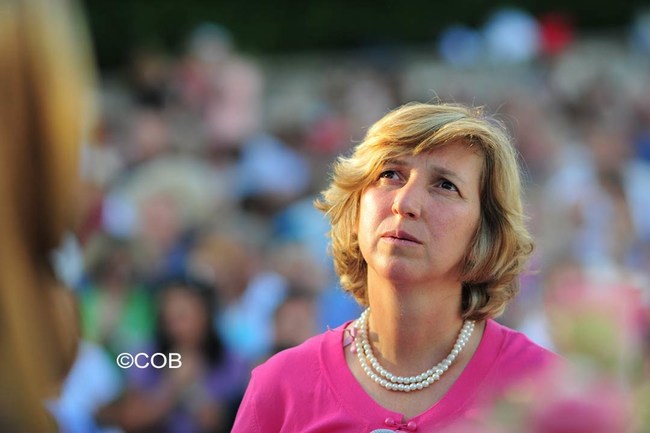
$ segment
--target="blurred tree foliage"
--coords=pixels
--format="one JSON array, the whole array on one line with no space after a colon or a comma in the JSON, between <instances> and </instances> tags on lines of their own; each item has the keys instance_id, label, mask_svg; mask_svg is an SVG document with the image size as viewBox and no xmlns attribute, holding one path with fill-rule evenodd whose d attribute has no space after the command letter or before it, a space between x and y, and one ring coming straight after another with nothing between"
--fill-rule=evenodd
<instances>
[{"instance_id":1,"label":"blurred tree foliage","mask_svg":"<svg viewBox=\"0 0 650 433\"><path fill-rule=\"evenodd\" d=\"M132 49L145 47L156 48L175 53L182 51L188 34L199 24L208 21L220 24L231 32L238 49L253 54L278 53L311 50L347 49L387 44L430 43L447 24L458 23L479 27L495 8L503 6L521 7L536 15L552 11L566 12L580 29L619 28L629 23L631 17L645 2L641 0L608 1L602 0L532 0L502 1L467 0L455 1L415 0L388 1L306 0L249 1L221 0L83 0L100 66L104 68L116 68L127 62Z\"/></svg>"}]
</instances>

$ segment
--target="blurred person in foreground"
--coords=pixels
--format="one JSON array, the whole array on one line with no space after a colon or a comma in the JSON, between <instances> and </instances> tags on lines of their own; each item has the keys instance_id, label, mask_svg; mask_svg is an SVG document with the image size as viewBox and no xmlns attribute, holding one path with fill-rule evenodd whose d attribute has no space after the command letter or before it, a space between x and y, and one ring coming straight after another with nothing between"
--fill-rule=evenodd
<instances>
[{"instance_id":1,"label":"blurred person in foreground","mask_svg":"<svg viewBox=\"0 0 650 433\"><path fill-rule=\"evenodd\" d=\"M142 369L132 368L127 372L126 391L120 400L106 407L100 414L100 421L119 426L129 433L141 432L172 433L225 433L230 431L235 412L242 397L249 371L246 363L227 349L211 325L215 304L213 288L191 278L172 278L161 285L158 301L158 323L157 336L150 346L139 352L150 354L161 353L167 355L171 353L179 354L182 364L177 368L155 368L151 366Z\"/></svg>"},{"instance_id":2,"label":"blurred person in foreground","mask_svg":"<svg viewBox=\"0 0 650 433\"><path fill-rule=\"evenodd\" d=\"M477 109L456 105L436 105L412 103L395 110L373 125L351 156L338 159L331 184L316 205L330 217L333 260L342 286L367 308L358 319L313 338L297 348L285 350L254 370L232 432L340 432L439 431L466 419L479 421L493 399L517 382L535 376L558 361L556 355L532 343L528 338L491 320L501 314L518 291L517 279L534 245L525 227L520 194L520 176L515 151L503 127Z\"/></svg>"},{"instance_id":3,"label":"blurred person in foreground","mask_svg":"<svg viewBox=\"0 0 650 433\"><path fill-rule=\"evenodd\" d=\"M540 380L533 380L520 384L508 391L490 416L490 432L509 433L529 432L536 433L636 433L647 432L650 425L650 373L647 360L649 341L650 308L647 295L648 281L643 275L623 270L617 274L606 268L588 268L569 255L568 251L545 269L543 292L544 316L532 315L524 326L556 347L566 361L564 369ZM478 431L470 426L452 433L466 433Z\"/></svg>"},{"instance_id":4,"label":"blurred person in foreground","mask_svg":"<svg viewBox=\"0 0 650 433\"><path fill-rule=\"evenodd\" d=\"M43 400L56 394L75 357L79 332L72 293L57 283L49 256L75 222L74 192L77 186L80 146L90 115L91 64L86 40L74 8L66 1L38 0L5 0L0 3L0 309L0 432L47 432L56 430L53 420L44 409Z\"/></svg>"}]
</instances>

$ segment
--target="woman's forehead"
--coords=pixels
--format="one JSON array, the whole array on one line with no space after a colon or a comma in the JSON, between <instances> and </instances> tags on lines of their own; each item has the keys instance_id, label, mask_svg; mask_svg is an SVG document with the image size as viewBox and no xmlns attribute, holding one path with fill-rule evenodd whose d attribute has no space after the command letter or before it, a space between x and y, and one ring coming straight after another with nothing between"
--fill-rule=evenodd
<instances>
[{"instance_id":1,"label":"woman's forehead","mask_svg":"<svg viewBox=\"0 0 650 433\"><path fill-rule=\"evenodd\" d=\"M458 139L441 143L433 143L427 146L419 145L412 146L400 144L389 145L387 148L377 151L376 156L381 162L387 162L415 156L430 157L435 157L434 153L439 149L453 147L461 147L479 156L483 157L485 153L482 148L474 142L466 139Z\"/></svg>"}]
</instances>

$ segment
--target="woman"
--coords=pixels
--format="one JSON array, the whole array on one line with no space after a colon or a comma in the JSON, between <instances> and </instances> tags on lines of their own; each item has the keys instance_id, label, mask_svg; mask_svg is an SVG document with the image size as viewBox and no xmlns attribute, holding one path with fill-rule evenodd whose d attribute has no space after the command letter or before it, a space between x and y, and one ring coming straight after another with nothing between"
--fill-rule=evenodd
<instances>
[{"instance_id":1,"label":"woman","mask_svg":"<svg viewBox=\"0 0 650 433\"><path fill-rule=\"evenodd\" d=\"M555 356L530 342L525 336L493 322L518 291L517 277L532 249L532 241L524 226L516 154L502 126L478 110L456 105L408 104L388 114L374 125L350 157L338 159L331 184L317 205L331 220L332 251L341 286L368 308L358 320L316 337L298 347L279 354L254 371L232 432L338 432L437 431L465 419L477 418L487 402L516 381L537 372L552 362Z\"/></svg>"}]
</instances>

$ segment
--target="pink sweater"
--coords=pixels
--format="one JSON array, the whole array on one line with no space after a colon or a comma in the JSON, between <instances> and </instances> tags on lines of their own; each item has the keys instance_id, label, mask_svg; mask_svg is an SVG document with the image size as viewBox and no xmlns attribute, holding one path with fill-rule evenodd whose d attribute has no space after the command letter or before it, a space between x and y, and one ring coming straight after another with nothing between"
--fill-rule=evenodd
<instances>
[{"instance_id":1,"label":"pink sweater","mask_svg":"<svg viewBox=\"0 0 650 433\"><path fill-rule=\"evenodd\" d=\"M424 433L438 431L458 421L478 418L485 405L485 397L502 391L517 380L539 371L557 359L556 355L534 344L524 335L489 320L478 348L462 373L443 397L429 409L417 416L403 422L403 415L384 408L366 394L347 366L343 350L343 333L345 325L312 338L299 346L279 353L253 371L251 380L239 410L232 433L362 433L399 431Z\"/></svg>"}]
</instances>

